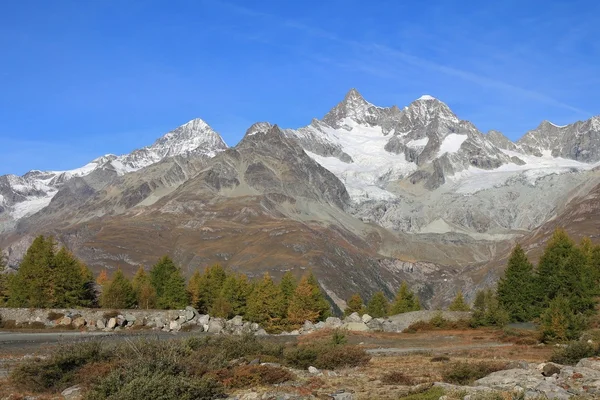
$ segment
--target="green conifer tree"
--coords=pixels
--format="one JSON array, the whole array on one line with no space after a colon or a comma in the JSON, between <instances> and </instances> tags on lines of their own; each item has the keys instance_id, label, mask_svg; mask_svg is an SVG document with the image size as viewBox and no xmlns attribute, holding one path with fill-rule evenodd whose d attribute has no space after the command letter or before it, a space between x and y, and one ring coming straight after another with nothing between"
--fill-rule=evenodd
<instances>
[{"instance_id":1,"label":"green conifer tree","mask_svg":"<svg viewBox=\"0 0 600 400\"><path fill-rule=\"evenodd\" d=\"M113 275L111 280L104 285L100 301L101 307L111 309L121 309L132 308L136 302L135 294L131 283L119 268Z\"/></svg>"},{"instance_id":2,"label":"green conifer tree","mask_svg":"<svg viewBox=\"0 0 600 400\"><path fill-rule=\"evenodd\" d=\"M382 291L377 291L372 297L368 303L367 308L367 312L371 317L375 318L379 318L386 317L389 313L389 303L387 299Z\"/></svg>"},{"instance_id":3,"label":"green conifer tree","mask_svg":"<svg viewBox=\"0 0 600 400\"><path fill-rule=\"evenodd\" d=\"M595 289L592 270L589 263L581 249L575 246L564 230L557 229L548 244L539 262L537 272L537 296L543 308L547 308L552 300L559 296L565 297L574 313L587 313L592 312L595 306Z\"/></svg>"},{"instance_id":4,"label":"green conifer tree","mask_svg":"<svg viewBox=\"0 0 600 400\"><path fill-rule=\"evenodd\" d=\"M542 313L541 322L542 340L545 342L562 342L570 340L577 340L587 325L586 317L581 313L574 312L570 304L568 299L561 295L551 300L548 308Z\"/></svg>"},{"instance_id":5,"label":"green conifer tree","mask_svg":"<svg viewBox=\"0 0 600 400\"><path fill-rule=\"evenodd\" d=\"M135 294L137 306L141 309L152 309L156 307L157 298L156 295L156 291L150 281L150 276L146 272L143 266L140 266L137 271L133 278L132 283L132 287Z\"/></svg>"},{"instance_id":6,"label":"green conifer tree","mask_svg":"<svg viewBox=\"0 0 600 400\"><path fill-rule=\"evenodd\" d=\"M28 249L22 261L16 274L13 274L8 281L9 305L12 307L33 307L38 308L51 307L54 296L55 282L53 274L55 247L55 242L53 238L40 235L34 239L33 243Z\"/></svg>"},{"instance_id":7,"label":"green conifer tree","mask_svg":"<svg viewBox=\"0 0 600 400\"><path fill-rule=\"evenodd\" d=\"M459 290L451 303L448 308L449 311L470 311L471 309L470 307L465 300L462 291Z\"/></svg>"},{"instance_id":8,"label":"green conifer tree","mask_svg":"<svg viewBox=\"0 0 600 400\"><path fill-rule=\"evenodd\" d=\"M157 304L159 308L166 309L180 309L186 307L189 303L188 293L187 293L185 280L179 268L176 268L167 278L164 283L162 296L157 296Z\"/></svg>"},{"instance_id":9,"label":"green conifer tree","mask_svg":"<svg viewBox=\"0 0 600 400\"><path fill-rule=\"evenodd\" d=\"M247 302L250 291L250 286L246 275L240 274L228 274L225 280L219 297L220 307L223 307L224 302L230 305L230 312L229 317L237 315L244 316L246 312ZM212 308L215 308L214 303Z\"/></svg>"},{"instance_id":10,"label":"green conifer tree","mask_svg":"<svg viewBox=\"0 0 600 400\"><path fill-rule=\"evenodd\" d=\"M90 293L93 283L93 276L87 267L76 258L73 254L63 247L56 254L53 260L52 274L54 283L53 298L51 302L51 307L88 307L92 305L93 301L93 293Z\"/></svg>"},{"instance_id":11,"label":"green conifer tree","mask_svg":"<svg viewBox=\"0 0 600 400\"><path fill-rule=\"evenodd\" d=\"M296 278L294 276L291 271L287 271L282 277L279 285L284 297L285 308L287 309L290 301L294 294L295 290L297 286Z\"/></svg>"},{"instance_id":12,"label":"green conifer tree","mask_svg":"<svg viewBox=\"0 0 600 400\"><path fill-rule=\"evenodd\" d=\"M364 304L363 300L359 294L355 292L347 302L347 306L344 311L344 315L347 316L355 312L362 316L362 315L366 313L366 308Z\"/></svg>"},{"instance_id":13,"label":"green conifer tree","mask_svg":"<svg viewBox=\"0 0 600 400\"><path fill-rule=\"evenodd\" d=\"M534 267L529 261L521 246L518 243L513 250L509 259L504 275L499 281L497 291L498 300L503 308L508 312L510 320L522 322L530 321L540 314L536 306L536 277L534 273Z\"/></svg>"},{"instance_id":14,"label":"green conifer tree","mask_svg":"<svg viewBox=\"0 0 600 400\"><path fill-rule=\"evenodd\" d=\"M218 264L214 265L206 268L202 276L199 286L199 294L198 309L202 312L209 312L212 307L213 303L221 294L222 288L228 273Z\"/></svg>"},{"instance_id":15,"label":"green conifer tree","mask_svg":"<svg viewBox=\"0 0 600 400\"><path fill-rule=\"evenodd\" d=\"M4 306L8 300L8 276L5 272L7 267L7 263L6 258L1 248L0 249L0 306Z\"/></svg>"},{"instance_id":16,"label":"green conifer tree","mask_svg":"<svg viewBox=\"0 0 600 400\"><path fill-rule=\"evenodd\" d=\"M408 287L407 283L403 281L391 306L390 311L391 314L394 315L407 312L420 310L420 304L418 300L412 291Z\"/></svg>"},{"instance_id":17,"label":"green conifer tree","mask_svg":"<svg viewBox=\"0 0 600 400\"><path fill-rule=\"evenodd\" d=\"M254 289L248 299L247 310L246 316L249 320L260 324L266 329L273 331L281 329L285 313L283 295L279 286L275 284L269 274L266 272L262 279L255 284Z\"/></svg>"},{"instance_id":18,"label":"green conifer tree","mask_svg":"<svg viewBox=\"0 0 600 400\"><path fill-rule=\"evenodd\" d=\"M176 273L178 269L172 259L168 256L164 256L150 269L150 281L152 285L155 289L158 300L163 296L166 284L172 274Z\"/></svg>"}]
</instances>

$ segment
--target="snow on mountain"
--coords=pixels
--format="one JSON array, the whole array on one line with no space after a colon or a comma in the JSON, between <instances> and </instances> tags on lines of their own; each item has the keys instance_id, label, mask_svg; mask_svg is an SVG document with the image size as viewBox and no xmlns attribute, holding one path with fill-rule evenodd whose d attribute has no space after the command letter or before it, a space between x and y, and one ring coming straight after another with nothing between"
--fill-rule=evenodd
<instances>
[{"instance_id":1,"label":"snow on mountain","mask_svg":"<svg viewBox=\"0 0 600 400\"><path fill-rule=\"evenodd\" d=\"M555 134L548 138L539 138L539 132L557 131L569 129L544 122L540 128L516 144L497 131L491 131L485 136L471 122L460 120L445 103L429 95L424 95L402 109L395 107L377 107L363 98L356 89L351 89L342 101L320 120L314 119L308 126L294 130L290 129L283 131L287 136L294 137L311 157L335 174L346 186L353 200L358 203L375 199L379 200L396 198L397 194L390 188L390 184L400 181L408 181L412 184L422 184L426 189L433 190L445 185L444 191L453 186L463 194L504 183L515 176L527 176L532 180L541 175L589 169L589 164L582 163L581 157L570 157L552 147L560 135ZM593 131L596 126L600 127L600 119L594 118L588 122L578 125L580 131ZM595 147L600 153L600 141Z\"/></svg>"},{"instance_id":2,"label":"snow on mountain","mask_svg":"<svg viewBox=\"0 0 600 400\"><path fill-rule=\"evenodd\" d=\"M104 169L120 175L139 170L169 157L177 156L194 155L213 157L220 152L226 150L227 146L219 135L210 126L200 119L194 119L161 137L152 145L136 150L129 154L118 156L110 154L102 156L79 168L66 171L31 171L22 176L10 175L0 176L0 219L8 218L14 221L33 214L47 206L63 184L73 178L86 176L97 170Z\"/></svg>"}]
</instances>

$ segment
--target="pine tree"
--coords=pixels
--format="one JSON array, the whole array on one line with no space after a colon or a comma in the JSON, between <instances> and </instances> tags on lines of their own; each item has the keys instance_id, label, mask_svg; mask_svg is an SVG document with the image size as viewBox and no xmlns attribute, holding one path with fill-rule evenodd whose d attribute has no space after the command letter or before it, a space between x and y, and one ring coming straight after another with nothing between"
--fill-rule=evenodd
<instances>
[{"instance_id":1,"label":"pine tree","mask_svg":"<svg viewBox=\"0 0 600 400\"><path fill-rule=\"evenodd\" d=\"M382 291L377 291L372 297L368 303L367 308L367 312L371 317L375 318L379 318L386 317L389 312L389 304L387 299Z\"/></svg>"},{"instance_id":2,"label":"pine tree","mask_svg":"<svg viewBox=\"0 0 600 400\"><path fill-rule=\"evenodd\" d=\"M307 321L315 322L326 317L329 310L329 305L325 299L315 279L311 279L312 273L301 279L293 294L292 298L290 299L287 311L288 322L294 325L299 325Z\"/></svg>"},{"instance_id":3,"label":"pine tree","mask_svg":"<svg viewBox=\"0 0 600 400\"><path fill-rule=\"evenodd\" d=\"M5 272L7 265L6 259L3 252L0 247L0 306L3 306L7 302L8 298L8 276Z\"/></svg>"},{"instance_id":4,"label":"pine tree","mask_svg":"<svg viewBox=\"0 0 600 400\"><path fill-rule=\"evenodd\" d=\"M206 268L199 286L199 294L198 309L202 312L209 312L216 298L220 296L223 285L227 276L227 274L223 268L218 264Z\"/></svg>"},{"instance_id":5,"label":"pine tree","mask_svg":"<svg viewBox=\"0 0 600 400\"><path fill-rule=\"evenodd\" d=\"M296 279L293 274L288 270L282 277L279 285L284 297L285 308L287 309L290 301L294 294L297 284Z\"/></svg>"},{"instance_id":6,"label":"pine tree","mask_svg":"<svg viewBox=\"0 0 600 400\"><path fill-rule=\"evenodd\" d=\"M498 284L497 293L500 304L508 313L511 321L517 321L521 322L530 321L540 313L536 309L536 277L534 273L534 267L529 261L521 246L518 243L513 250L509 259L504 275L500 280Z\"/></svg>"},{"instance_id":7,"label":"pine tree","mask_svg":"<svg viewBox=\"0 0 600 400\"><path fill-rule=\"evenodd\" d=\"M100 301L100 307L114 309L131 308L135 305L136 299L131 282L125 277L122 271L119 268L113 275L112 279L104 285Z\"/></svg>"},{"instance_id":8,"label":"pine tree","mask_svg":"<svg viewBox=\"0 0 600 400\"><path fill-rule=\"evenodd\" d=\"M136 299L137 306L141 309L152 309L156 307L156 292L150 281L150 278L143 267L144 266L140 266L137 271L132 281L132 286Z\"/></svg>"},{"instance_id":9,"label":"pine tree","mask_svg":"<svg viewBox=\"0 0 600 400\"><path fill-rule=\"evenodd\" d=\"M88 307L92 305L94 294L90 292L92 289L93 276L87 267L77 259L67 249L63 247L56 254L53 260L53 267L52 272L54 285L53 298L50 305L53 307Z\"/></svg>"},{"instance_id":10,"label":"pine tree","mask_svg":"<svg viewBox=\"0 0 600 400\"><path fill-rule=\"evenodd\" d=\"M176 268L167 278L164 283L162 296L157 296L157 303L160 309L179 309L183 308L189 304L189 300L184 277L183 277L180 269Z\"/></svg>"},{"instance_id":11,"label":"pine tree","mask_svg":"<svg viewBox=\"0 0 600 400\"><path fill-rule=\"evenodd\" d=\"M169 256L164 256L150 269L150 281L153 287L155 288L157 297L159 299L163 296L166 284L169 279L171 275L177 272L177 267L173 261Z\"/></svg>"},{"instance_id":12,"label":"pine tree","mask_svg":"<svg viewBox=\"0 0 600 400\"><path fill-rule=\"evenodd\" d=\"M510 320L509 315L501 306L496 295L492 290L488 289L489 290L482 290L477 292L474 303L473 308L472 325L477 326L496 326L501 327L507 324Z\"/></svg>"},{"instance_id":13,"label":"pine tree","mask_svg":"<svg viewBox=\"0 0 600 400\"><path fill-rule=\"evenodd\" d=\"M190 299L190 303L194 308L199 309L201 308L201 302L200 304L201 295L202 275L198 269L196 269L190 279L188 283L187 288L188 295Z\"/></svg>"},{"instance_id":14,"label":"pine tree","mask_svg":"<svg viewBox=\"0 0 600 400\"><path fill-rule=\"evenodd\" d=\"M23 307L42 308L51 306L54 295L55 283L52 270L54 261L55 250L55 242L53 238L40 235L36 238L28 249L22 261L16 274L10 277L8 281L9 305L13 307Z\"/></svg>"},{"instance_id":15,"label":"pine tree","mask_svg":"<svg viewBox=\"0 0 600 400\"><path fill-rule=\"evenodd\" d=\"M218 298L220 303L219 307L223 308L222 304L223 300L230 305L230 316L239 315L244 316L246 312L248 297L250 293L250 285L246 275L240 274L228 274L223 284L220 295ZM216 308L213 302L212 309Z\"/></svg>"},{"instance_id":16,"label":"pine tree","mask_svg":"<svg viewBox=\"0 0 600 400\"><path fill-rule=\"evenodd\" d=\"M96 280L96 283L101 286L102 286L108 282L109 280L108 273L106 269L102 269L102 270L99 274Z\"/></svg>"},{"instance_id":17,"label":"pine tree","mask_svg":"<svg viewBox=\"0 0 600 400\"><path fill-rule=\"evenodd\" d=\"M557 229L548 244L540 260L538 267L537 296L543 308L547 308L552 300L559 296L565 297L569 303L573 312L578 313L587 313L593 311L595 304L595 290L592 270L586 257L582 250L575 246L564 230Z\"/></svg>"},{"instance_id":18,"label":"pine tree","mask_svg":"<svg viewBox=\"0 0 600 400\"><path fill-rule=\"evenodd\" d=\"M420 305L417 298L414 294L408 287L407 282L402 282L390 310L391 314L394 315L407 312L420 310Z\"/></svg>"},{"instance_id":19,"label":"pine tree","mask_svg":"<svg viewBox=\"0 0 600 400\"><path fill-rule=\"evenodd\" d=\"M307 278L307 282L312 288L312 301L314 305L314 309L319 311L318 321L322 321L331 316L331 306L327 300L324 293L321 288L315 275L311 272L309 272Z\"/></svg>"},{"instance_id":20,"label":"pine tree","mask_svg":"<svg viewBox=\"0 0 600 400\"><path fill-rule=\"evenodd\" d=\"M560 295L551 301L548 308L542 313L541 322L542 337L544 342L553 342L557 341L562 342L570 340L577 340L587 324L586 318L583 314L574 312L569 303L568 299Z\"/></svg>"},{"instance_id":21,"label":"pine tree","mask_svg":"<svg viewBox=\"0 0 600 400\"><path fill-rule=\"evenodd\" d=\"M355 312L361 315L366 314L366 308L364 304L363 300L359 294L355 292L347 302L347 306L344 311L344 315L347 316Z\"/></svg>"},{"instance_id":22,"label":"pine tree","mask_svg":"<svg viewBox=\"0 0 600 400\"><path fill-rule=\"evenodd\" d=\"M466 302L463 295L462 291L459 290L456 295L454 299L451 303L448 308L449 311L470 311L471 309L469 305Z\"/></svg>"},{"instance_id":23,"label":"pine tree","mask_svg":"<svg viewBox=\"0 0 600 400\"><path fill-rule=\"evenodd\" d=\"M281 329L285 313L283 295L279 286L275 284L269 274L266 272L262 279L256 283L254 289L248 299L247 312L247 318L251 321L261 324L266 329L273 331Z\"/></svg>"}]
</instances>

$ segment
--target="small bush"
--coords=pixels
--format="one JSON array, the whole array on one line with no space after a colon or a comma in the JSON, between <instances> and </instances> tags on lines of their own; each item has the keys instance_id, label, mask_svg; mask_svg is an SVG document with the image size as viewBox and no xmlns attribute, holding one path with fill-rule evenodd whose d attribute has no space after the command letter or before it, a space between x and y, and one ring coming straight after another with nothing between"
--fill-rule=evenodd
<instances>
[{"instance_id":1,"label":"small bush","mask_svg":"<svg viewBox=\"0 0 600 400\"><path fill-rule=\"evenodd\" d=\"M284 351L284 357L287 364L296 368L305 369L311 366L323 369L331 369L360 366L367 364L371 357L360 347L349 345L334 345L326 343L318 343L296 346L288 348Z\"/></svg>"},{"instance_id":2,"label":"small bush","mask_svg":"<svg viewBox=\"0 0 600 400\"><path fill-rule=\"evenodd\" d=\"M220 374L227 376L221 381L226 387L235 388L248 388L263 385L271 385L283 383L295 379L294 375L286 369L279 367L256 365L242 365Z\"/></svg>"},{"instance_id":3,"label":"small bush","mask_svg":"<svg viewBox=\"0 0 600 400\"><path fill-rule=\"evenodd\" d=\"M382 383L388 385L397 385L410 386L414 385L414 380L403 373L399 371L395 371L384 374L381 380Z\"/></svg>"},{"instance_id":4,"label":"small bush","mask_svg":"<svg viewBox=\"0 0 600 400\"><path fill-rule=\"evenodd\" d=\"M437 387L432 387L424 392L413 394L399 398L402 400L437 400L444 395L444 389Z\"/></svg>"},{"instance_id":5,"label":"small bush","mask_svg":"<svg viewBox=\"0 0 600 400\"><path fill-rule=\"evenodd\" d=\"M432 358L431 358L430 362L449 362L450 360L450 358L446 356L437 356Z\"/></svg>"},{"instance_id":6,"label":"small bush","mask_svg":"<svg viewBox=\"0 0 600 400\"><path fill-rule=\"evenodd\" d=\"M65 315L62 313L57 313L53 311L50 311L47 316L47 319L50 321L56 321L64 317Z\"/></svg>"},{"instance_id":7,"label":"small bush","mask_svg":"<svg viewBox=\"0 0 600 400\"><path fill-rule=\"evenodd\" d=\"M64 389L73 384L78 369L88 363L103 361L109 357L109 353L103 348L101 343L97 342L85 342L57 350L50 358L45 360L35 359L21 365L14 370L11 375L11 380L18 388L35 392L59 391Z\"/></svg>"},{"instance_id":8,"label":"small bush","mask_svg":"<svg viewBox=\"0 0 600 400\"><path fill-rule=\"evenodd\" d=\"M441 314L437 314L429 321L419 321L412 324L402 332L408 333L412 333L432 331L439 330L463 330L472 329L471 323L469 320L465 320L451 321L443 318Z\"/></svg>"},{"instance_id":9,"label":"small bush","mask_svg":"<svg viewBox=\"0 0 600 400\"><path fill-rule=\"evenodd\" d=\"M333 345L343 345L347 343L347 338L346 334L343 330L339 329L334 329L336 330L333 330L331 341Z\"/></svg>"},{"instance_id":10,"label":"small bush","mask_svg":"<svg viewBox=\"0 0 600 400\"><path fill-rule=\"evenodd\" d=\"M557 349L551 357L550 361L558 364L569 365L574 365L580 360L584 358L592 357L598 355L598 351L591 345L586 342L580 341L569 342L565 347Z\"/></svg>"},{"instance_id":11,"label":"small bush","mask_svg":"<svg viewBox=\"0 0 600 400\"><path fill-rule=\"evenodd\" d=\"M173 400L216 399L223 397L223 390L221 385L212 378L191 378L184 375L161 371L149 365L133 364L126 368L121 368L112 372L91 389L87 396L87 400L143 400L150 399Z\"/></svg>"},{"instance_id":12,"label":"small bush","mask_svg":"<svg viewBox=\"0 0 600 400\"><path fill-rule=\"evenodd\" d=\"M45 329L46 327L46 326L43 322L37 321L35 321L28 324L28 328L33 329Z\"/></svg>"},{"instance_id":13,"label":"small bush","mask_svg":"<svg viewBox=\"0 0 600 400\"><path fill-rule=\"evenodd\" d=\"M478 363L458 362L450 365L442 372L443 381L449 383L461 385L468 385L479 379L484 377L494 372L504 369L504 365L482 362Z\"/></svg>"}]
</instances>

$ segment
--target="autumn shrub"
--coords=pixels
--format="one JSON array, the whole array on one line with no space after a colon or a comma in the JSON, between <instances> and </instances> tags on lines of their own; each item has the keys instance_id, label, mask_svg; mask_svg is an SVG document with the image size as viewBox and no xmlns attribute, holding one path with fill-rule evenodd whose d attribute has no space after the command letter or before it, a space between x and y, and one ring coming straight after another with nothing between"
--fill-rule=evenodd
<instances>
[{"instance_id":1,"label":"autumn shrub","mask_svg":"<svg viewBox=\"0 0 600 400\"><path fill-rule=\"evenodd\" d=\"M598 350L588 343L583 341L574 341L567 344L565 347L559 348L552 354L550 361L556 363L566 365L574 365L582 359L599 355Z\"/></svg>"},{"instance_id":2,"label":"autumn shrub","mask_svg":"<svg viewBox=\"0 0 600 400\"><path fill-rule=\"evenodd\" d=\"M494 372L504 369L504 365L495 363L481 362L475 362L471 363L467 362L457 362L449 365L442 372L443 381L449 383L461 385L467 385L471 384L476 380L480 379Z\"/></svg>"},{"instance_id":3,"label":"autumn shrub","mask_svg":"<svg viewBox=\"0 0 600 400\"><path fill-rule=\"evenodd\" d=\"M295 378L293 374L285 368L265 365L244 365L242 366L238 366L228 370L224 375L226 375L222 382L226 387L235 388L248 388L263 385L271 385L283 383L294 379Z\"/></svg>"},{"instance_id":4,"label":"autumn shrub","mask_svg":"<svg viewBox=\"0 0 600 400\"><path fill-rule=\"evenodd\" d=\"M78 344L67 346L56 351L47 359L41 359L37 358L26 362L17 367L12 373L10 378L13 384L21 389L28 390L35 392L46 392L59 391L68 387L74 383L78 369L89 363L107 360L111 355L110 351L106 350L100 342L84 342Z\"/></svg>"},{"instance_id":5,"label":"autumn shrub","mask_svg":"<svg viewBox=\"0 0 600 400\"><path fill-rule=\"evenodd\" d=\"M338 346L323 342L317 342L317 343L295 346L285 349L284 356L287 364L296 368L305 369L311 366L323 369L333 369L345 367L352 367L366 365L369 361L371 357L361 347L349 345L338 345Z\"/></svg>"},{"instance_id":6,"label":"autumn shrub","mask_svg":"<svg viewBox=\"0 0 600 400\"><path fill-rule=\"evenodd\" d=\"M450 361L450 358L446 356L438 356L431 358L430 362L446 362Z\"/></svg>"},{"instance_id":7,"label":"autumn shrub","mask_svg":"<svg viewBox=\"0 0 600 400\"><path fill-rule=\"evenodd\" d=\"M397 385L410 386L414 385L414 380L406 375L400 371L393 371L387 373L382 376L381 381L383 384L390 385Z\"/></svg>"},{"instance_id":8,"label":"autumn shrub","mask_svg":"<svg viewBox=\"0 0 600 400\"><path fill-rule=\"evenodd\" d=\"M111 318L115 318L122 313L119 312L121 311L115 310L111 310L113 311L108 311L103 313L103 318L107 320Z\"/></svg>"},{"instance_id":9,"label":"autumn shrub","mask_svg":"<svg viewBox=\"0 0 600 400\"><path fill-rule=\"evenodd\" d=\"M468 320L462 320L452 321L445 319L439 313L439 317L437 314L431 321L419 321L412 324L402 332L408 333L412 333L432 331L439 330L463 330L472 329L471 322Z\"/></svg>"}]
</instances>

